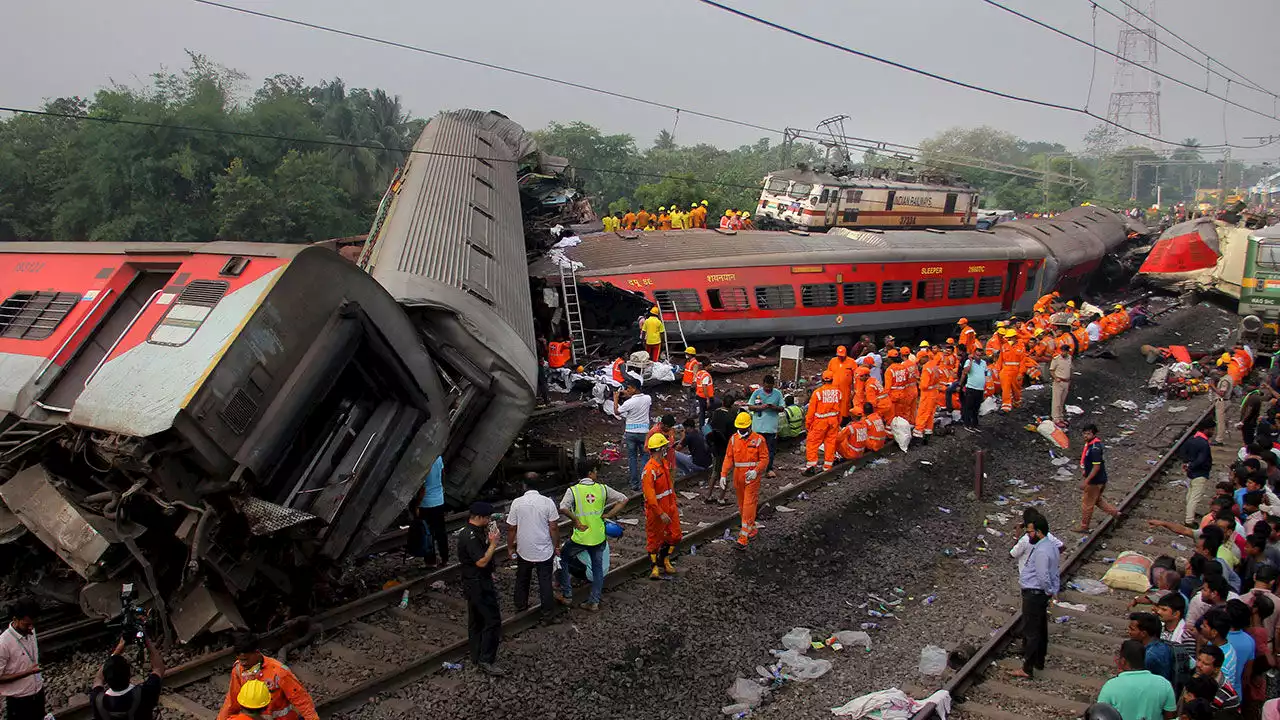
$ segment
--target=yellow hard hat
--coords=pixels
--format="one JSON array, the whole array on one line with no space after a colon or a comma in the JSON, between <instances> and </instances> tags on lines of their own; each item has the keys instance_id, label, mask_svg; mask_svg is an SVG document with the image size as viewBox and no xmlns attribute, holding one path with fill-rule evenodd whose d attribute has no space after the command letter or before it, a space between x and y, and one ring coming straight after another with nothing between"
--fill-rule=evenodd
<instances>
[{"instance_id":1,"label":"yellow hard hat","mask_svg":"<svg viewBox=\"0 0 1280 720\"><path fill-rule=\"evenodd\" d=\"M1113 305L1113 309L1119 310L1123 310L1124 308L1125 307L1121 304L1117 303L1118 304Z\"/></svg>"},{"instance_id":2,"label":"yellow hard hat","mask_svg":"<svg viewBox=\"0 0 1280 720\"><path fill-rule=\"evenodd\" d=\"M1224 352L1217 361L1215 365L1222 365L1230 362L1231 359L1229 354Z\"/></svg>"},{"instance_id":3,"label":"yellow hard hat","mask_svg":"<svg viewBox=\"0 0 1280 720\"><path fill-rule=\"evenodd\" d=\"M668 445L668 440L665 434L661 433L656 433L648 439L647 446L649 450L654 450L659 449Z\"/></svg>"},{"instance_id":4,"label":"yellow hard hat","mask_svg":"<svg viewBox=\"0 0 1280 720\"><path fill-rule=\"evenodd\" d=\"M685 348L685 351L684 351L686 355L695 355L696 351L694 347L690 346Z\"/></svg>"},{"instance_id":5,"label":"yellow hard hat","mask_svg":"<svg viewBox=\"0 0 1280 720\"><path fill-rule=\"evenodd\" d=\"M247 681L243 684L237 696L237 702L242 708L250 710L257 710L267 707L271 699L271 692L265 682L255 679Z\"/></svg>"},{"instance_id":6,"label":"yellow hard hat","mask_svg":"<svg viewBox=\"0 0 1280 720\"><path fill-rule=\"evenodd\" d=\"M1006 322L1008 321L997 321L996 326L998 328L1002 328L1006 327L1008 323Z\"/></svg>"},{"instance_id":7,"label":"yellow hard hat","mask_svg":"<svg viewBox=\"0 0 1280 720\"><path fill-rule=\"evenodd\" d=\"M666 210L666 206L660 206L659 209L660 213L661 212Z\"/></svg>"},{"instance_id":8,"label":"yellow hard hat","mask_svg":"<svg viewBox=\"0 0 1280 720\"><path fill-rule=\"evenodd\" d=\"M1036 328L1033 334L1038 337L1044 333L1044 330L1041 328Z\"/></svg>"},{"instance_id":9,"label":"yellow hard hat","mask_svg":"<svg viewBox=\"0 0 1280 720\"><path fill-rule=\"evenodd\" d=\"M699 204L695 203L691 203L691 208L697 208Z\"/></svg>"},{"instance_id":10,"label":"yellow hard hat","mask_svg":"<svg viewBox=\"0 0 1280 720\"><path fill-rule=\"evenodd\" d=\"M649 312L650 312L651 315L659 315L659 310L656 306L651 308Z\"/></svg>"},{"instance_id":11,"label":"yellow hard hat","mask_svg":"<svg viewBox=\"0 0 1280 720\"><path fill-rule=\"evenodd\" d=\"M752 419L749 413L744 412L740 412L735 419L735 427L739 429L748 428L752 426Z\"/></svg>"},{"instance_id":12,"label":"yellow hard hat","mask_svg":"<svg viewBox=\"0 0 1280 720\"><path fill-rule=\"evenodd\" d=\"M926 348L931 346L927 340L922 340L919 344L919 346L917 347Z\"/></svg>"},{"instance_id":13,"label":"yellow hard hat","mask_svg":"<svg viewBox=\"0 0 1280 720\"><path fill-rule=\"evenodd\" d=\"M1066 303L1067 307L1073 308L1077 307L1074 301L1069 301Z\"/></svg>"},{"instance_id":14,"label":"yellow hard hat","mask_svg":"<svg viewBox=\"0 0 1280 720\"><path fill-rule=\"evenodd\" d=\"M706 201L705 199L701 201L701 205L705 206L708 205L708 201Z\"/></svg>"}]
</instances>

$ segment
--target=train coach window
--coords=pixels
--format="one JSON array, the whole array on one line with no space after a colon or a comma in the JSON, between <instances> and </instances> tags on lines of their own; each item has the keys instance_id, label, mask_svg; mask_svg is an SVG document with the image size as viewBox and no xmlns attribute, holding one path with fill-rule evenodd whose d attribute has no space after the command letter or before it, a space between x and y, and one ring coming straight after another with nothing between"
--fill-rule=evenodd
<instances>
[{"instance_id":1,"label":"train coach window","mask_svg":"<svg viewBox=\"0 0 1280 720\"><path fill-rule=\"evenodd\" d=\"M1037 280L1038 272L1038 268L1029 268L1027 272L1024 291L1030 291L1034 289Z\"/></svg>"},{"instance_id":2,"label":"train coach window","mask_svg":"<svg viewBox=\"0 0 1280 720\"><path fill-rule=\"evenodd\" d=\"M663 312L670 312L674 309L677 313L700 312L702 308L700 299L697 291L693 289L678 289L674 290L658 290L654 292L654 297L657 304Z\"/></svg>"},{"instance_id":3,"label":"train coach window","mask_svg":"<svg viewBox=\"0 0 1280 720\"><path fill-rule=\"evenodd\" d=\"M940 277L935 279L921 280L916 282L916 299L928 301L943 299L943 281Z\"/></svg>"},{"instance_id":4,"label":"train coach window","mask_svg":"<svg viewBox=\"0 0 1280 720\"><path fill-rule=\"evenodd\" d=\"M821 193L819 203L824 204L828 202L830 198L830 190L824 188Z\"/></svg>"},{"instance_id":5,"label":"train coach window","mask_svg":"<svg viewBox=\"0 0 1280 720\"><path fill-rule=\"evenodd\" d=\"M225 281L194 280L187 285L173 302L149 335L148 343L170 346L181 346L190 340L228 290L230 284Z\"/></svg>"},{"instance_id":6,"label":"train coach window","mask_svg":"<svg viewBox=\"0 0 1280 720\"><path fill-rule=\"evenodd\" d=\"M851 203L861 203L863 190L846 190L846 202Z\"/></svg>"},{"instance_id":7,"label":"train coach window","mask_svg":"<svg viewBox=\"0 0 1280 720\"><path fill-rule=\"evenodd\" d=\"M759 309L790 309L795 307L795 294L794 287L790 285L769 286L755 287L756 304Z\"/></svg>"},{"instance_id":8,"label":"train coach window","mask_svg":"<svg viewBox=\"0 0 1280 720\"><path fill-rule=\"evenodd\" d=\"M39 292L16 292L0 304L0 337L16 339L39 340L48 338L79 301L81 296L77 293Z\"/></svg>"},{"instance_id":9,"label":"train coach window","mask_svg":"<svg viewBox=\"0 0 1280 720\"><path fill-rule=\"evenodd\" d=\"M725 287L723 288L711 288L706 291L710 307L714 310L739 311L749 309L746 287Z\"/></svg>"},{"instance_id":10,"label":"train coach window","mask_svg":"<svg viewBox=\"0 0 1280 720\"><path fill-rule=\"evenodd\" d=\"M950 279L948 285L948 291L947 295L949 299L963 299L970 298L974 295L975 281L972 277L965 277Z\"/></svg>"},{"instance_id":11,"label":"train coach window","mask_svg":"<svg viewBox=\"0 0 1280 720\"><path fill-rule=\"evenodd\" d=\"M845 283L842 287L843 301L845 305L855 306L860 305L872 305L876 303L876 296L877 290L876 283L872 282L858 282L856 283Z\"/></svg>"},{"instance_id":12,"label":"train coach window","mask_svg":"<svg viewBox=\"0 0 1280 720\"><path fill-rule=\"evenodd\" d=\"M798 199L803 199L808 196L813 186L809 183L796 182L792 185L788 194L790 197Z\"/></svg>"},{"instance_id":13,"label":"train coach window","mask_svg":"<svg viewBox=\"0 0 1280 720\"><path fill-rule=\"evenodd\" d=\"M1280 270L1280 243L1263 241L1258 242L1255 264L1258 268L1270 270Z\"/></svg>"},{"instance_id":14,"label":"train coach window","mask_svg":"<svg viewBox=\"0 0 1280 720\"><path fill-rule=\"evenodd\" d=\"M806 307L830 307L838 304L836 284L802 284L801 294L802 304Z\"/></svg>"},{"instance_id":15,"label":"train coach window","mask_svg":"<svg viewBox=\"0 0 1280 720\"><path fill-rule=\"evenodd\" d=\"M777 194L785 194L791 181L784 178L772 178L768 183L767 187L770 192Z\"/></svg>"},{"instance_id":16,"label":"train coach window","mask_svg":"<svg viewBox=\"0 0 1280 720\"><path fill-rule=\"evenodd\" d=\"M912 281L907 280L903 281L884 281L881 285L881 302L886 304L891 303L898 303L909 302L912 298Z\"/></svg>"},{"instance_id":17,"label":"train coach window","mask_svg":"<svg viewBox=\"0 0 1280 720\"><path fill-rule=\"evenodd\" d=\"M1003 282L1004 278L1001 276L985 276L979 279L977 297L996 297L1000 296L1003 290Z\"/></svg>"}]
</instances>

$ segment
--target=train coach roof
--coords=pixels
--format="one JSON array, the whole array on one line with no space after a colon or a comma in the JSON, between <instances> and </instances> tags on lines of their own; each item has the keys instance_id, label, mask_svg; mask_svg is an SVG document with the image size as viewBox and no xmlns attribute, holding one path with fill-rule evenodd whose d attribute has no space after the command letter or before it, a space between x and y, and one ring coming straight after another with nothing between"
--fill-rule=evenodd
<instances>
[{"instance_id":1,"label":"train coach roof","mask_svg":"<svg viewBox=\"0 0 1280 720\"><path fill-rule=\"evenodd\" d=\"M291 258L303 251L316 246L304 244L264 243L225 241L204 243L152 242L0 242L0 253L23 254L133 255L193 255L202 254L238 256Z\"/></svg>"},{"instance_id":2,"label":"train coach roof","mask_svg":"<svg viewBox=\"0 0 1280 720\"><path fill-rule=\"evenodd\" d=\"M733 235L709 229L705 230L645 232L635 239L627 239L616 233L584 237L581 244L566 251L565 256L584 265L578 275L586 276L693 269L806 264L888 262L928 262L1041 258L1045 253L1038 243L1014 233L1001 234L972 231L933 232L904 230L875 233L840 229L824 234L803 235L789 232L759 231L739 231ZM558 270L552 261L543 258L529 268L532 274L543 277L557 276Z\"/></svg>"},{"instance_id":3,"label":"train coach roof","mask_svg":"<svg viewBox=\"0 0 1280 720\"><path fill-rule=\"evenodd\" d=\"M832 185L850 188L884 188L898 190L938 191L942 190L969 191L973 188L951 183L908 182L889 179L853 176L837 177L832 174L797 168L790 168L769 173L770 177L786 179L791 181L815 184Z\"/></svg>"}]
</instances>

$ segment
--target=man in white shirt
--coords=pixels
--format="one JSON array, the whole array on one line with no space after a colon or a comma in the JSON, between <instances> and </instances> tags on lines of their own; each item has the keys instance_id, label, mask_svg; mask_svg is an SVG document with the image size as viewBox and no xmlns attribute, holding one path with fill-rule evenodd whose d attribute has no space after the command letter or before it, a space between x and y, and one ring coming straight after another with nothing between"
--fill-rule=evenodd
<instances>
[{"instance_id":1,"label":"man in white shirt","mask_svg":"<svg viewBox=\"0 0 1280 720\"><path fill-rule=\"evenodd\" d=\"M1091 344L1101 341L1101 326L1097 315L1093 315L1086 327L1087 335Z\"/></svg>"},{"instance_id":2,"label":"man in white shirt","mask_svg":"<svg viewBox=\"0 0 1280 720\"><path fill-rule=\"evenodd\" d=\"M629 465L629 477L632 490L637 491L641 490L641 471L647 455L647 450L644 446L650 426L651 398L637 387L627 386L614 394L615 415L624 420L624 444L626 448Z\"/></svg>"},{"instance_id":3,"label":"man in white shirt","mask_svg":"<svg viewBox=\"0 0 1280 720\"><path fill-rule=\"evenodd\" d=\"M34 621L39 609L34 601L24 599L14 603L10 609L11 624L0 634L0 695L6 700L6 717L10 720L42 720L45 715L45 700Z\"/></svg>"},{"instance_id":4,"label":"man in white shirt","mask_svg":"<svg viewBox=\"0 0 1280 720\"><path fill-rule=\"evenodd\" d=\"M538 492L532 485L538 474L530 472L524 476L524 494L512 501L506 520L508 527L508 554L518 562L513 604L518 613L528 609L530 577L536 572L542 614L549 613L553 607L554 588L553 581L553 558L559 547L558 509L554 501Z\"/></svg>"}]
</instances>

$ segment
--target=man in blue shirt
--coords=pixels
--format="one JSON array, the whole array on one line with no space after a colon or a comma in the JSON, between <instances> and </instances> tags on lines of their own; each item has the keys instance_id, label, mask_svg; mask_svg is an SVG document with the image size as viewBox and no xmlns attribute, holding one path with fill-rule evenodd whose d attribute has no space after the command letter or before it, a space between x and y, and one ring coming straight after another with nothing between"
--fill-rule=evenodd
<instances>
[{"instance_id":1,"label":"man in blue shirt","mask_svg":"<svg viewBox=\"0 0 1280 720\"><path fill-rule=\"evenodd\" d=\"M1128 638L1142 642L1144 649L1144 668L1151 673L1162 677L1172 683L1174 679L1173 663L1174 659L1172 648L1169 644L1161 640L1160 636L1163 626L1158 616L1152 613L1138 612L1130 615L1128 629Z\"/></svg>"},{"instance_id":2,"label":"man in blue shirt","mask_svg":"<svg viewBox=\"0 0 1280 720\"><path fill-rule=\"evenodd\" d=\"M1230 622L1230 631L1225 638L1235 652L1236 658L1236 688L1243 695L1243 686L1252 679L1253 671L1253 663L1256 653L1256 641L1244 630L1250 625L1252 617L1252 609L1240 599L1232 599L1227 601L1225 609Z\"/></svg>"},{"instance_id":3,"label":"man in blue shirt","mask_svg":"<svg viewBox=\"0 0 1280 720\"><path fill-rule=\"evenodd\" d=\"M1049 532L1048 520L1039 514L1026 524L1026 534L1033 546L1027 560L1020 572L1020 582L1022 597L1023 666L1012 673L1015 677L1031 678L1035 669L1044 670L1048 640L1048 608L1050 600L1059 590L1059 548L1057 544L1043 541Z\"/></svg>"},{"instance_id":4,"label":"man in blue shirt","mask_svg":"<svg viewBox=\"0 0 1280 720\"><path fill-rule=\"evenodd\" d=\"M781 392L775 386L774 376L766 375L762 381L762 386L754 390L747 400L747 409L752 414L752 430L764 437L769 453L769 458L766 476L772 478L777 476L772 467L776 453L776 443L780 413L785 412L784 399Z\"/></svg>"},{"instance_id":5,"label":"man in blue shirt","mask_svg":"<svg viewBox=\"0 0 1280 720\"><path fill-rule=\"evenodd\" d=\"M967 359L961 370L961 374L964 379L964 391L962 397L962 422L965 429L971 432L977 432L979 417L979 409L984 396L987 379L990 374L988 362L979 350Z\"/></svg>"},{"instance_id":6,"label":"man in blue shirt","mask_svg":"<svg viewBox=\"0 0 1280 720\"><path fill-rule=\"evenodd\" d=\"M412 503L414 521L408 534L408 553L413 556L423 557L427 568L432 569L447 564L448 548L448 535L445 525L445 514L443 484L443 459L437 456Z\"/></svg>"}]
</instances>

